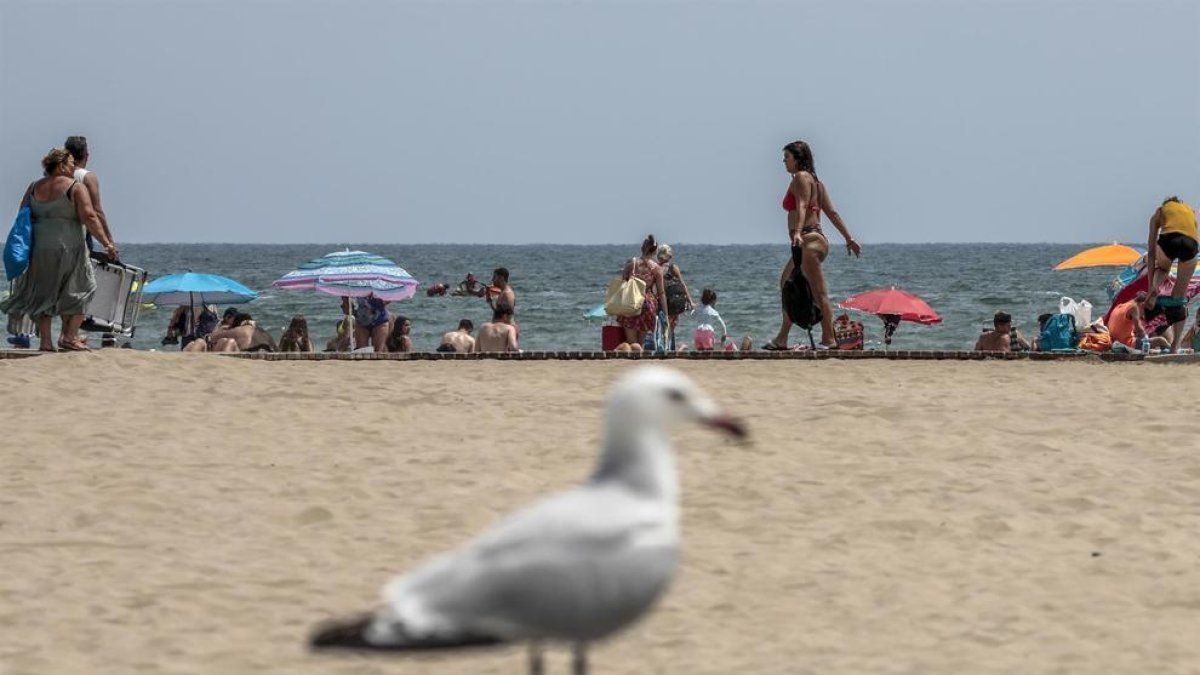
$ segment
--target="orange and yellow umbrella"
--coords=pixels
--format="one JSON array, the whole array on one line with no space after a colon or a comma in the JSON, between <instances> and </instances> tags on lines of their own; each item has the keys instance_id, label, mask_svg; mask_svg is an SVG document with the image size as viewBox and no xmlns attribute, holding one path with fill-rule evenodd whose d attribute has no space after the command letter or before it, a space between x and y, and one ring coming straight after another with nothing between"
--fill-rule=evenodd
<instances>
[{"instance_id":1,"label":"orange and yellow umbrella","mask_svg":"<svg viewBox=\"0 0 1200 675\"><path fill-rule=\"evenodd\" d=\"M1054 270L1064 270L1104 266L1127 266L1133 264L1144 254L1141 250L1128 246L1116 243L1087 249L1059 263Z\"/></svg>"}]
</instances>

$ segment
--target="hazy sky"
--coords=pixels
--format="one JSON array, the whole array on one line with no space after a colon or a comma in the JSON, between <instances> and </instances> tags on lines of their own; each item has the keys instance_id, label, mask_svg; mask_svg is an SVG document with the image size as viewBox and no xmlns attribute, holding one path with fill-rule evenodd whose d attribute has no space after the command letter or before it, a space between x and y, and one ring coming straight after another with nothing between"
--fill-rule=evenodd
<instances>
[{"instance_id":1,"label":"hazy sky","mask_svg":"<svg viewBox=\"0 0 1200 675\"><path fill-rule=\"evenodd\" d=\"M780 146L800 137L813 143L819 173L856 236L863 242L1144 240L1147 216L1168 193L1200 203L1200 3L1190 0L790 2L534 1L321 2L0 0L0 193L14 205L46 151L72 133L88 135L117 241L576 243L637 242L649 231L670 242L756 243L786 240Z\"/></svg>"}]
</instances>

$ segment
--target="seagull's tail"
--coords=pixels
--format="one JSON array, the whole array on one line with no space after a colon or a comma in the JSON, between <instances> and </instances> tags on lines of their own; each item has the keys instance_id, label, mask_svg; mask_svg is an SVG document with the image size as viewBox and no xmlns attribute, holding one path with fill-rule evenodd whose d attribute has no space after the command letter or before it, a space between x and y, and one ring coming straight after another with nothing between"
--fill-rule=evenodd
<instances>
[{"instance_id":1,"label":"seagull's tail","mask_svg":"<svg viewBox=\"0 0 1200 675\"><path fill-rule=\"evenodd\" d=\"M334 620L320 624L311 635L309 645L314 650L419 651L441 650L498 645L506 641L494 636L462 634L441 636L413 636L404 631L402 626L393 626L391 638L385 642L368 640L365 635L375 619L372 614L363 614L345 619Z\"/></svg>"}]
</instances>

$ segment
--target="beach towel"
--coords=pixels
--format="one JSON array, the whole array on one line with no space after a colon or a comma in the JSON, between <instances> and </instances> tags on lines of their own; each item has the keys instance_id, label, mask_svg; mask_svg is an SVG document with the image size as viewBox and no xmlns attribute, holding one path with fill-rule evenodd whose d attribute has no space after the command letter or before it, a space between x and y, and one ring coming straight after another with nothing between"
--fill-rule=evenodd
<instances>
[{"instance_id":1,"label":"beach towel","mask_svg":"<svg viewBox=\"0 0 1200 675\"><path fill-rule=\"evenodd\" d=\"M785 282L782 289L782 298L783 308L792 322L809 332L810 342L813 342L811 332L812 328L820 323L823 317L818 301L815 297L809 282L802 272L801 265L802 249L798 246L792 246L792 256L794 269L791 276Z\"/></svg>"}]
</instances>

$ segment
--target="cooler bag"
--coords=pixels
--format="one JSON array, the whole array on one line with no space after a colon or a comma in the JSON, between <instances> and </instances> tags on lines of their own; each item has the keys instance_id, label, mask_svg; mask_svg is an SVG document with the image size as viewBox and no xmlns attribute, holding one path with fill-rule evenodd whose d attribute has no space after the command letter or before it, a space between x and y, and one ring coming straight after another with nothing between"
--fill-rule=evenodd
<instances>
[{"instance_id":1,"label":"cooler bag","mask_svg":"<svg viewBox=\"0 0 1200 675\"><path fill-rule=\"evenodd\" d=\"M602 351L612 351L625 341L625 336L624 329L618 325L606 325L602 327L601 335L602 347Z\"/></svg>"}]
</instances>

